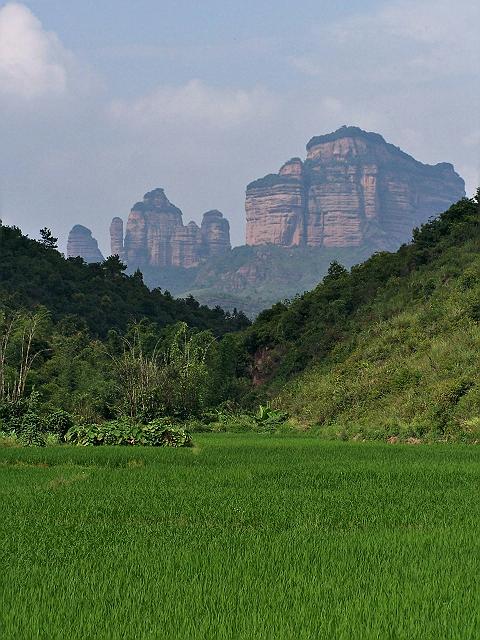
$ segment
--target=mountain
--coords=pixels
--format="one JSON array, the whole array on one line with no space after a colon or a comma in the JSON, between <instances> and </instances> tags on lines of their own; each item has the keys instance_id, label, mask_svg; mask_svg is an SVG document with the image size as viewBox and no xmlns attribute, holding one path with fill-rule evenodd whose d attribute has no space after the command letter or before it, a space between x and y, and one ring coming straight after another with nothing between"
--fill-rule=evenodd
<instances>
[{"instance_id":1,"label":"mountain","mask_svg":"<svg viewBox=\"0 0 480 640\"><path fill-rule=\"evenodd\" d=\"M68 237L67 246L67 257L81 257L88 263L103 262L104 258L99 249L97 241L92 235L91 230L84 226L77 224L71 230Z\"/></svg>"},{"instance_id":2,"label":"mountain","mask_svg":"<svg viewBox=\"0 0 480 640\"><path fill-rule=\"evenodd\" d=\"M441 438L453 437L460 432L468 439L470 431L480 427L480 387L478 379L478 360L480 349L480 190L475 200L462 199L435 220L429 222L416 231L412 242L394 253L380 252L349 271L334 262L323 281L312 291L287 304L278 304L262 313L244 335L244 346L251 359L249 368L254 385L303 425L316 425L324 431L360 437L410 436L421 437L426 434Z\"/></svg>"},{"instance_id":3,"label":"mountain","mask_svg":"<svg viewBox=\"0 0 480 640\"><path fill-rule=\"evenodd\" d=\"M284 299L293 297L316 286L326 272L331 262L336 259L349 267L369 257L371 251L362 247L344 248L326 248L320 251L316 248L306 247L291 247L287 248L273 245L235 247L228 255L203 262L196 270L194 280L187 290L179 291L180 295L190 294L209 306L218 305L226 309L243 309L250 317L254 317L264 309ZM148 273L144 278L148 285L149 279Z\"/></svg>"},{"instance_id":4,"label":"mountain","mask_svg":"<svg viewBox=\"0 0 480 640\"><path fill-rule=\"evenodd\" d=\"M377 133L366 132L356 127L343 127L332 133L312 138L307 145L307 159L294 158L283 165L278 174L271 174L250 183L246 190L246 245L231 249L228 222L218 210L205 212L200 228L193 222L183 225L181 210L169 201L163 189L156 189L146 194L141 202L134 205L128 217L125 235L122 218L114 218L110 227L112 255L117 255L127 264L130 274L140 267L148 287L160 287L179 296L193 295L204 304L241 309L252 317L280 299L290 298L311 288L324 276L331 261L336 260L349 267L379 250L394 250L411 238L412 230L440 212L465 195L465 184L451 164L425 165L386 141ZM77 252L89 262L93 247Z\"/></svg>"},{"instance_id":5,"label":"mountain","mask_svg":"<svg viewBox=\"0 0 480 640\"><path fill-rule=\"evenodd\" d=\"M381 135L346 126L330 134L312 138L307 145L307 157L304 162L299 158L293 158L282 166L278 174L272 174L248 184L246 195L246 242L250 245L274 244L279 246L340 247L369 247L371 251L382 249L395 249L410 238L412 229L438 213L465 195L465 185L450 163L442 163L432 166L421 163L391 144L387 143Z\"/></svg>"},{"instance_id":6,"label":"mountain","mask_svg":"<svg viewBox=\"0 0 480 640\"><path fill-rule=\"evenodd\" d=\"M173 267L182 268L193 268L208 257L226 254L231 250L229 224L219 210L212 210L203 214L201 227L192 221L184 227L181 210L169 201L163 189L158 188L146 194L142 201L134 205L128 217L125 238L123 238L123 221L117 217L113 219L110 227L112 256L116 254L127 263L130 269L152 267L157 269Z\"/></svg>"}]
</instances>

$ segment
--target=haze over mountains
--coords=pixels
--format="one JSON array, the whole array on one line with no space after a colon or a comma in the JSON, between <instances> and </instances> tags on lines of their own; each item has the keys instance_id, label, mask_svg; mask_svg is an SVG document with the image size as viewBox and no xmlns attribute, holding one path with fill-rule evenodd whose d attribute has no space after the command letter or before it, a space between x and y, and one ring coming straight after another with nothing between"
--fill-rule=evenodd
<instances>
[{"instance_id":1,"label":"haze over mountains","mask_svg":"<svg viewBox=\"0 0 480 640\"><path fill-rule=\"evenodd\" d=\"M161 286L178 295L192 292L201 302L241 308L252 314L283 297L289 297L313 286L322 278L332 260L338 260L349 266L379 250L394 250L411 238L412 229L438 214L465 195L465 183L448 162L431 165L423 164L385 140L381 135L346 126L332 133L312 138L307 145L307 159L294 158L285 163L277 174L270 174L249 184L246 191L246 246L231 249L228 220L217 209L205 213L200 227L192 221L184 227L181 210L169 201L163 189L158 188L146 194L141 202L134 205L128 217L125 237L122 218L114 218L110 227L112 255L117 254L127 264L130 272L140 267L149 286ZM77 224L69 234L68 257L81 256L88 262L98 260L98 246L85 229Z\"/></svg>"}]
</instances>

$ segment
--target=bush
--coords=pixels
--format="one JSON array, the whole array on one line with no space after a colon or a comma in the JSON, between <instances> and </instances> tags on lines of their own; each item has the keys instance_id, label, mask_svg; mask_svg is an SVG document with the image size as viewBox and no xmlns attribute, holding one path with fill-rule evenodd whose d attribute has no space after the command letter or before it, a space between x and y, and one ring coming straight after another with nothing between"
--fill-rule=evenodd
<instances>
[{"instance_id":1,"label":"bush","mask_svg":"<svg viewBox=\"0 0 480 640\"><path fill-rule=\"evenodd\" d=\"M211 421L209 430L213 431L234 432L276 432L287 429L288 430L291 426L288 422L288 414L282 411L273 409L269 404L265 405L260 405L258 410L255 415L220 409L216 411L216 414Z\"/></svg>"},{"instance_id":2,"label":"bush","mask_svg":"<svg viewBox=\"0 0 480 640\"><path fill-rule=\"evenodd\" d=\"M0 430L0 447L17 447L21 445L15 433L6 431Z\"/></svg>"},{"instance_id":3,"label":"bush","mask_svg":"<svg viewBox=\"0 0 480 640\"><path fill-rule=\"evenodd\" d=\"M39 446L41 447L46 446L46 439L44 431L44 422L36 412L32 411L27 411L22 418L21 422L17 428L16 432L22 445L27 446Z\"/></svg>"},{"instance_id":4,"label":"bush","mask_svg":"<svg viewBox=\"0 0 480 640\"><path fill-rule=\"evenodd\" d=\"M64 439L66 434L74 424L73 417L67 412L60 409L47 415L45 422L46 429L47 431L57 435L60 439Z\"/></svg>"},{"instance_id":5,"label":"bush","mask_svg":"<svg viewBox=\"0 0 480 640\"><path fill-rule=\"evenodd\" d=\"M146 426L142 428L144 444L151 446L178 447L187 447L194 446L190 435L185 429L174 426L168 426L166 427L163 420L154 420Z\"/></svg>"},{"instance_id":6,"label":"bush","mask_svg":"<svg viewBox=\"0 0 480 640\"><path fill-rule=\"evenodd\" d=\"M40 398L40 394L33 390L28 398L21 398L15 401L4 401L0 406L0 422L2 426L2 430L15 436L20 444L27 446L45 446L45 435L46 427L45 422L39 411Z\"/></svg>"},{"instance_id":7,"label":"bush","mask_svg":"<svg viewBox=\"0 0 480 640\"><path fill-rule=\"evenodd\" d=\"M288 420L288 414L283 411L273 409L269 404L265 405L260 405L257 413L254 418L256 424L260 429L269 430L274 430Z\"/></svg>"},{"instance_id":8,"label":"bush","mask_svg":"<svg viewBox=\"0 0 480 640\"><path fill-rule=\"evenodd\" d=\"M65 436L65 440L70 443L85 446L112 445L131 446L148 446L181 447L192 446L192 441L188 432L169 423L165 420L156 420L146 425L139 424L126 419L120 419L101 424L79 425L70 428Z\"/></svg>"}]
</instances>

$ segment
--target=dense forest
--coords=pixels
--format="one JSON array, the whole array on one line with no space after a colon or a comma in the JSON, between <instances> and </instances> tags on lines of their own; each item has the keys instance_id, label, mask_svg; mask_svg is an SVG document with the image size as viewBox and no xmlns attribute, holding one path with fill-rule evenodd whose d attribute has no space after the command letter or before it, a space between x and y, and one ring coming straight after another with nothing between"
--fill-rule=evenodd
<instances>
[{"instance_id":1,"label":"dense forest","mask_svg":"<svg viewBox=\"0 0 480 640\"><path fill-rule=\"evenodd\" d=\"M473 439L480 436L480 387L478 383L480 344L480 235L479 195L474 199L462 199L443 214L413 232L413 241L393 253L381 252L349 270L333 261L323 281L312 291L263 311L251 326L245 315L200 306L192 297L177 301L167 292L147 289L139 272L126 276L124 266L115 256L100 264L87 265L80 259L66 260L56 249L55 240L45 228L40 241L28 239L16 228L0 227L1 266L0 273L0 429L34 441L50 430L61 434L95 424L97 441L104 424L113 424L119 434L126 425L181 424L192 429L308 429L334 437L419 437Z\"/></svg>"},{"instance_id":2,"label":"dense forest","mask_svg":"<svg viewBox=\"0 0 480 640\"><path fill-rule=\"evenodd\" d=\"M56 240L47 229L42 229L43 236L41 241L32 240L22 234L18 228L0 225L0 304L11 309L34 309L40 305L49 310L53 321L68 321L85 326L93 337L105 338L110 330L124 331L133 320L149 319L161 328L178 321L184 321L192 328L209 329L218 337L226 333L244 328L250 321L241 313L226 313L218 307L213 309L200 305L193 297L174 299L167 290L163 292L157 288L150 290L144 283L140 271L126 276L126 268L117 257L113 256L101 263L87 264L80 258L70 258L66 260L56 248Z\"/></svg>"},{"instance_id":3,"label":"dense forest","mask_svg":"<svg viewBox=\"0 0 480 640\"><path fill-rule=\"evenodd\" d=\"M147 285L167 288L175 294L181 297L191 294L197 300L212 307L218 305L225 309L241 309L250 317L254 317L278 301L312 289L323 278L332 260L336 259L349 268L371 256L371 250L368 246L356 247L312 247L297 246L285 247L268 244L253 246L245 245L234 248L225 255L213 256L198 266L185 269L168 267L163 269L145 267L143 271L144 279Z\"/></svg>"}]
</instances>

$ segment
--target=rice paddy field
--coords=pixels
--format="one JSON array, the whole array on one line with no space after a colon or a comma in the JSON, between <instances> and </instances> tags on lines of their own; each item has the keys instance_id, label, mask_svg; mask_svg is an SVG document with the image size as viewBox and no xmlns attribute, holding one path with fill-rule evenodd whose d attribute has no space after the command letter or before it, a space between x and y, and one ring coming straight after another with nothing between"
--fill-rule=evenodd
<instances>
[{"instance_id":1,"label":"rice paddy field","mask_svg":"<svg viewBox=\"0 0 480 640\"><path fill-rule=\"evenodd\" d=\"M67 639L289 639L475 639L480 637L480 447L457 445L399 445L327 442L311 437L228 434L196 434L194 449L86 448L0 449L0 521L1 543L0 601L0 636L2 640Z\"/></svg>"}]
</instances>

